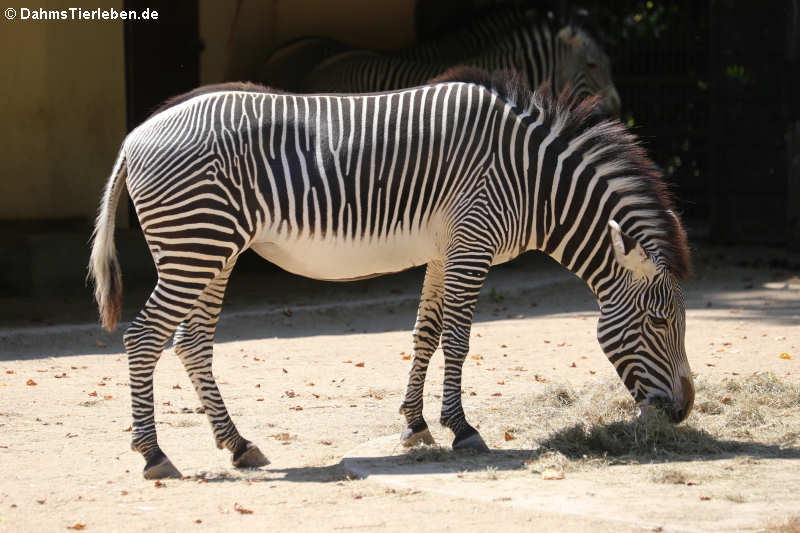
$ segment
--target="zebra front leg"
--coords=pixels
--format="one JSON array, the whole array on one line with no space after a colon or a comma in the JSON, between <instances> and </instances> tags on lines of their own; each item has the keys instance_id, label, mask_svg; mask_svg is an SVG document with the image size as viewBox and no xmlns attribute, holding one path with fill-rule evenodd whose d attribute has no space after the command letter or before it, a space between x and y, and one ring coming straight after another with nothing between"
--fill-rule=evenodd
<instances>
[{"instance_id":1,"label":"zebra front leg","mask_svg":"<svg viewBox=\"0 0 800 533\"><path fill-rule=\"evenodd\" d=\"M462 253L448 258L445 268L444 279L444 292L442 346L445 358L445 370L441 416L440 422L454 433L453 449L474 449L478 451L488 451L489 449L476 429L466 421L461 402L461 390L462 368L469 349L469 340L473 315L479 292L491 264L491 253Z\"/></svg>"},{"instance_id":2,"label":"zebra front leg","mask_svg":"<svg viewBox=\"0 0 800 533\"><path fill-rule=\"evenodd\" d=\"M228 279L233 265L231 265L205 289L188 318L179 326L175 336L175 350L185 367L211 425L218 449L227 448L232 454L232 464L237 467L260 467L270 463L256 446L241 436L230 417L216 383L212 370L214 336Z\"/></svg>"},{"instance_id":3,"label":"zebra front leg","mask_svg":"<svg viewBox=\"0 0 800 533\"><path fill-rule=\"evenodd\" d=\"M431 445L435 442L422 415L424 384L429 361L439 344L442 325L443 267L441 262L432 262L427 265L413 338L414 355L404 396L399 412L406 417L407 427L400 437L405 446L410 447L420 442Z\"/></svg>"}]
</instances>

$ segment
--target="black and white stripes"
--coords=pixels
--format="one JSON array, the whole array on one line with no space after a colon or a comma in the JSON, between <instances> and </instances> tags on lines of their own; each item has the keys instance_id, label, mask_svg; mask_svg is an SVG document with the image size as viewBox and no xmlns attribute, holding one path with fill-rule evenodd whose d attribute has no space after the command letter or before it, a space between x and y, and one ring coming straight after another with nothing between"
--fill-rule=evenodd
<instances>
[{"instance_id":1,"label":"black and white stripes","mask_svg":"<svg viewBox=\"0 0 800 533\"><path fill-rule=\"evenodd\" d=\"M333 56L314 67L299 87L305 92L366 93L419 86L441 75L450 68L457 66L473 66L489 71L505 70L518 73L531 89L546 83L558 94L567 87L580 98L595 95L599 98L598 112L616 117L619 113L620 99L612 79L609 58L588 33L576 26L569 25L554 31L547 22L535 22L525 16L505 30L489 27L456 42L464 41L460 50L454 43L431 43L395 53L378 53L360 50L347 51Z\"/></svg>"},{"instance_id":2,"label":"black and white stripes","mask_svg":"<svg viewBox=\"0 0 800 533\"><path fill-rule=\"evenodd\" d=\"M591 102L552 101L545 93L536 97L480 71L459 72L460 81L446 81L413 89L367 95L298 95L277 93L248 84L203 88L173 101L126 137L102 203L90 268L95 277L104 326L114 327L120 304L110 282L119 270L113 251L113 206L124 178L158 270L158 285L124 337L129 357L133 411L133 447L144 454L148 478L178 474L157 444L153 414L152 371L171 334L209 417L218 445L231 449L236 466L255 466L267 461L258 449L239 435L226 410L211 372L213 336L228 278L238 255L248 248L290 271L317 279L350 280L428 264L414 336L414 358L401 410L407 419L406 442L430 439L422 413L423 384L430 357L441 342L446 360L441 421L455 432L454 447L485 448L479 434L468 424L461 406L461 368L468 350L470 328L477 297L490 266L508 260L529 249L542 249L587 281L601 305L598 339L636 401L666 403L677 421L685 416L692 403L691 378L683 347L683 307L677 282L689 272L685 237L660 178L635 141L618 122L593 122Z\"/></svg>"}]
</instances>

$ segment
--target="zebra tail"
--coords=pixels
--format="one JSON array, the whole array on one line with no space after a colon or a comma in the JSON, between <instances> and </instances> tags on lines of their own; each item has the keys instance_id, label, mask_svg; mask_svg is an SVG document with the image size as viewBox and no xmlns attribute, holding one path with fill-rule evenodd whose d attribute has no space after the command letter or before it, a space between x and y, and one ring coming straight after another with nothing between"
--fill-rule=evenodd
<instances>
[{"instance_id":1,"label":"zebra tail","mask_svg":"<svg viewBox=\"0 0 800 533\"><path fill-rule=\"evenodd\" d=\"M123 148L116 161L111 176L105 188L102 198L92 237L92 246L87 278L94 278L95 294L102 325L107 331L113 331L118 323L121 313L122 301L122 279L114 238L116 207L127 176L127 167Z\"/></svg>"}]
</instances>

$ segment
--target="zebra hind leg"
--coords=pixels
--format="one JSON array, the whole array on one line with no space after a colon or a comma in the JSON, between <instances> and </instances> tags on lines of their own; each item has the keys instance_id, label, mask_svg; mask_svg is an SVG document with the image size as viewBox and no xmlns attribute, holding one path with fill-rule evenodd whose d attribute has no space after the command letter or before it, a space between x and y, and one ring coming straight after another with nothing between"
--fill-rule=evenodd
<instances>
[{"instance_id":1,"label":"zebra hind leg","mask_svg":"<svg viewBox=\"0 0 800 533\"><path fill-rule=\"evenodd\" d=\"M440 421L454 433L453 449L471 449L483 452L490 450L476 429L467 422L462 406L461 397L462 368L469 348L469 339L473 315L479 292L491 264L491 254L465 252L449 256L445 267L442 345L445 358L445 370L441 417Z\"/></svg>"},{"instance_id":2,"label":"zebra hind leg","mask_svg":"<svg viewBox=\"0 0 800 533\"><path fill-rule=\"evenodd\" d=\"M170 461L158 445L154 414L153 375L156 364L169 338L190 310L194 300L202 289L197 285L191 287L175 285L160 278L153 292L142 309L124 334L124 342L128 356L132 411L132 449L141 453L146 461L143 474L146 479L155 479L171 477L180 477L180 473Z\"/></svg>"},{"instance_id":3,"label":"zebra hind leg","mask_svg":"<svg viewBox=\"0 0 800 533\"><path fill-rule=\"evenodd\" d=\"M401 435L401 440L404 446L411 447L421 442L430 445L436 444L422 415L424 384L429 361L439 344L442 324L442 301L443 287L442 264L438 262L430 262L427 267L414 333L414 353L403 401L399 412L406 417L407 427Z\"/></svg>"},{"instance_id":4,"label":"zebra hind leg","mask_svg":"<svg viewBox=\"0 0 800 533\"><path fill-rule=\"evenodd\" d=\"M175 350L185 367L212 427L217 447L221 449L226 448L232 452L232 462L234 466L243 468L264 466L270 463L257 447L239 434L226 408L212 372L213 346L215 330L218 320L226 287L233 265L231 265L204 289L190 315L180 325L175 335Z\"/></svg>"}]
</instances>

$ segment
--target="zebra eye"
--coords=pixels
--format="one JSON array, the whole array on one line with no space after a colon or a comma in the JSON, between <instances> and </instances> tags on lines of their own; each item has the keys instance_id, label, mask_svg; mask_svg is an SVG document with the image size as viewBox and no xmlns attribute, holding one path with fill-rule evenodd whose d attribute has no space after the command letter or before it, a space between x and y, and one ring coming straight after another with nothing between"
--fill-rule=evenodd
<instances>
[{"instance_id":1,"label":"zebra eye","mask_svg":"<svg viewBox=\"0 0 800 533\"><path fill-rule=\"evenodd\" d=\"M650 320L653 325L658 328L665 328L667 325L667 319L663 317L650 316Z\"/></svg>"}]
</instances>

